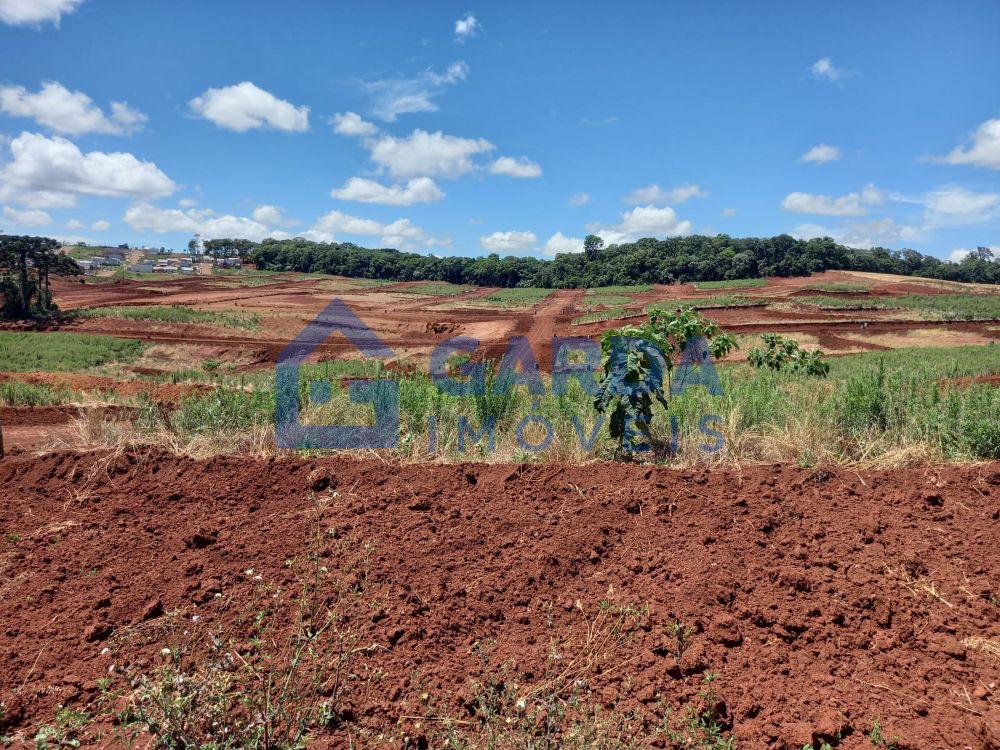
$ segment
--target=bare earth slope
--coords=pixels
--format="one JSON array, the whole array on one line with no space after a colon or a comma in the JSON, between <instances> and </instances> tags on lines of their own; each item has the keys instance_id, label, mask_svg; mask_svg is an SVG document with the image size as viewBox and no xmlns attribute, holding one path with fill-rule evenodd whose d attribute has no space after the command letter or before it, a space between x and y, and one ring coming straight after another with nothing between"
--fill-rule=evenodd
<instances>
[{"instance_id":1,"label":"bare earth slope","mask_svg":"<svg viewBox=\"0 0 1000 750\"><path fill-rule=\"evenodd\" d=\"M872 747L865 735L875 717L906 748L996 748L999 742L998 657L963 641L971 637L1000 639L1000 465L860 472L765 465L730 473L606 464L576 466L388 465L379 461L218 458L203 462L154 453L15 455L0 461L0 697L7 713L0 734L25 733L52 717L56 704L82 705L96 695L96 679L108 674L111 656L101 654L103 643L131 624L183 607L214 623L226 617L221 602L250 595L249 569L280 585L290 583L286 560L302 553L314 524L375 548L367 583L386 603L369 636L376 646L367 657L385 671L378 689L348 700L355 725L390 729L421 711L421 691L437 697L437 710L461 716L468 682L482 667L473 644L495 638L498 656L522 673L537 673L550 648L549 628L569 632L587 627L602 599L650 604L650 613L634 636L624 666L596 684L598 698L624 691L627 706L652 711L659 697L676 708L699 690L705 672L713 671L739 748L794 748L831 738L842 748ZM676 668L667 624L675 618L694 627L691 645ZM325 743L346 743L334 734Z\"/></svg>"}]
</instances>

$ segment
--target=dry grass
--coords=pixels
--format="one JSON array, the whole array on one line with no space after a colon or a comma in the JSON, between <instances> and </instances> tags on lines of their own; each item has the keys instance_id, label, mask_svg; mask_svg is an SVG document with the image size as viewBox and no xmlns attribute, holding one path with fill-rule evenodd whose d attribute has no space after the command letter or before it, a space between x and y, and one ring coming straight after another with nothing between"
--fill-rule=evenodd
<instances>
[{"instance_id":1,"label":"dry grass","mask_svg":"<svg viewBox=\"0 0 1000 750\"><path fill-rule=\"evenodd\" d=\"M971 636L966 638L962 641L962 645L974 650L978 650L1000 658L1000 638L986 638L978 636Z\"/></svg>"}]
</instances>

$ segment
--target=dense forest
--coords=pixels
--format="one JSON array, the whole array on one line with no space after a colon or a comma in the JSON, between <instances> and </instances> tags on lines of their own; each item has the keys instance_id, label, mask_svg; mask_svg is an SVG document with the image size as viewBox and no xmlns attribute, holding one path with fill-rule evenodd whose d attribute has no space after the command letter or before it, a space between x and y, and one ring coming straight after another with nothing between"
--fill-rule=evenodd
<instances>
[{"instance_id":1,"label":"dense forest","mask_svg":"<svg viewBox=\"0 0 1000 750\"><path fill-rule=\"evenodd\" d=\"M650 239L605 247L600 237L587 236L583 253L558 254L553 260L492 254L484 257L438 257L387 249L365 249L350 243L316 243L299 238L288 240L265 240L250 252L250 259L264 270L314 272L399 281L438 280L484 286L574 288L617 285L739 279L767 276L800 276L831 269L892 273L968 282L1000 283L1000 265L988 248L978 248L959 263L945 262L909 249L896 251L883 248L857 249L841 245L828 238L800 240L785 234L767 238L733 238L726 235L708 236L693 235L662 240Z\"/></svg>"},{"instance_id":2,"label":"dense forest","mask_svg":"<svg viewBox=\"0 0 1000 750\"><path fill-rule=\"evenodd\" d=\"M53 301L50 283L50 276L80 275L82 271L75 261L57 251L61 243L52 239L41 237L9 235L0 235L0 319L21 319L49 316L58 309Z\"/></svg>"}]
</instances>

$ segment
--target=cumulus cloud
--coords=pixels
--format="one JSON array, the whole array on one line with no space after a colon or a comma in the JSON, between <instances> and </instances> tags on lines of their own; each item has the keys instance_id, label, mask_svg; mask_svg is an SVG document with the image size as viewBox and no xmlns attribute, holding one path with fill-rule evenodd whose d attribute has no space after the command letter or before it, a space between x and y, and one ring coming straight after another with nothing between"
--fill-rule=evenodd
<instances>
[{"instance_id":1,"label":"cumulus cloud","mask_svg":"<svg viewBox=\"0 0 1000 750\"><path fill-rule=\"evenodd\" d=\"M4 206L3 211L3 217L4 221L16 227L27 228L36 228L46 226L52 223L51 216L44 211L36 209L19 210L9 206Z\"/></svg>"},{"instance_id":2,"label":"cumulus cloud","mask_svg":"<svg viewBox=\"0 0 1000 750\"><path fill-rule=\"evenodd\" d=\"M498 231L489 235L480 237L480 243L483 248L492 252L513 252L526 250L534 246L537 241L537 236L531 231Z\"/></svg>"},{"instance_id":3,"label":"cumulus cloud","mask_svg":"<svg viewBox=\"0 0 1000 750\"><path fill-rule=\"evenodd\" d=\"M52 22L55 26L59 25L62 15L73 13L84 0L0 0L0 21L9 25L39 25L45 22Z\"/></svg>"},{"instance_id":4,"label":"cumulus cloud","mask_svg":"<svg viewBox=\"0 0 1000 750\"><path fill-rule=\"evenodd\" d=\"M692 224L687 220L679 220L674 210L669 207L657 207L653 205L636 207L621 214L621 221L618 225L604 226L595 223L587 226L588 231L601 237L608 245L624 243L647 237L664 237L691 234Z\"/></svg>"},{"instance_id":5,"label":"cumulus cloud","mask_svg":"<svg viewBox=\"0 0 1000 750\"><path fill-rule=\"evenodd\" d=\"M268 204L264 204L256 207L251 214L254 221L269 227L286 226L290 226L294 225L298 222L285 216L281 208Z\"/></svg>"},{"instance_id":6,"label":"cumulus cloud","mask_svg":"<svg viewBox=\"0 0 1000 750\"><path fill-rule=\"evenodd\" d=\"M370 179L358 177L350 177L342 187L331 190L331 197L344 200L386 205L407 206L422 203L433 203L442 200L445 195L430 177L417 177L408 181L405 186L400 184L386 185Z\"/></svg>"},{"instance_id":7,"label":"cumulus cloud","mask_svg":"<svg viewBox=\"0 0 1000 750\"><path fill-rule=\"evenodd\" d=\"M838 80L848 75L849 71L835 66L830 57L824 57L819 59L811 66L810 70L815 78L832 81Z\"/></svg>"},{"instance_id":8,"label":"cumulus cloud","mask_svg":"<svg viewBox=\"0 0 1000 750\"><path fill-rule=\"evenodd\" d=\"M104 232L109 230L111 226L110 222L103 220L97 220L91 224L91 230L96 231Z\"/></svg>"},{"instance_id":9,"label":"cumulus cloud","mask_svg":"<svg viewBox=\"0 0 1000 750\"><path fill-rule=\"evenodd\" d=\"M553 257L558 254L563 253L579 253L583 251L583 238L565 236L560 232L555 232L546 242L541 251L544 255Z\"/></svg>"},{"instance_id":10,"label":"cumulus cloud","mask_svg":"<svg viewBox=\"0 0 1000 750\"><path fill-rule=\"evenodd\" d=\"M238 84L221 88L211 88L188 102L193 113L210 121L222 128L238 132L244 132L251 129L273 129L291 132L308 130L308 117L310 108L306 106L296 106L287 101L278 98L247 80Z\"/></svg>"},{"instance_id":11,"label":"cumulus cloud","mask_svg":"<svg viewBox=\"0 0 1000 750\"><path fill-rule=\"evenodd\" d=\"M468 65L463 61L457 61L449 66L444 73L437 73L429 69L414 77L387 78L362 83L372 102L372 111L380 120L392 122L401 114L421 112L434 112L439 109L433 99L440 94L448 87L466 79L469 71Z\"/></svg>"},{"instance_id":12,"label":"cumulus cloud","mask_svg":"<svg viewBox=\"0 0 1000 750\"><path fill-rule=\"evenodd\" d=\"M721 214L725 217L733 217L737 215L737 208L724 208Z\"/></svg>"},{"instance_id":13,"label":"cumulus cloud","mask_svg":"<svg viewBox=\"0 0 1000 750\"><path fill-rule=\"evenodd\" d=\"M322 242L333 242L341 235L378 236L383 246L407 250L438 246L446 247L451 245L450 239L432 237L420 227L405 219L400 219L386 224L370 219L359 217L336 211L331 211L318 218L314 224L305 234L309 239Z\"/></svg>"},{"instance_id":14,"label":"cumulus cloud","mask_svg":"<svg viewBox=\"0 0 1000 750\"><path fill-rule=\"evenodd\" d=\"M866 248L877 246L891 246L923 241L926 237L923 227L906 224L898 224L889 217L876 220L860 222L848 222L838 227L830 227L814 224L801 224L794 228L791 233L795 237L805 239L816 237L829 237L840 243L851 247Z\"/></svg>"},{"instance_id":15,"label":"cumulus cloud","mask_svg":"<svg viewBox=\"0 0 1000 750\"><path fill-rule=\"evenodd\" d=\"M354 112L350 111L342 113L336 113L330 120L335 132L342 135L360 137L364 137L371 136L378 132L378 127L372 123L364 120L361 116Z\"/></svg>"},{"instance_id":16,"label":"cumulus cloud","mask_svg":"<svg viewBox=\"0 0 1000 750\"><path fill-rule=\"evenodd\" d=\"M821 143L811 148L800 157L799 162L809 162L819 164L824 164L841 158L841 150L837 147L827 145Z\"/></svg>"},{"instance_id":17,"label":"cumulus cloud","mask_svg":"<svg viewBox=\"0 0 1000 750\"><path fill-rule=\"evenodd\" d=\"M78 231L84 229L85 225L80 221L76 219L72 219L67 221L64 228L69 231Z\"/></svg>"},{"instance_id":18,"label":"cumulus cloud","mask_svg":"<svg viewBox=\"0 0 1000 750\"><path fill-rule=\"evenodd\" d=\"M38 124L57 132L73 135L89 133L129 134L141 128L148 120L147 116L123 102L112 102L110 114L106 114L83 92L69 90L57 82L49 81L43 83L39 92L30 92L22 86L0 86L0 113L14 117L33 118Z\"/></svg>"},{"instance_id":19,"label":"cumulus cloud","mask_svg":"<svg viewBox=\"0 0 1000 750\"><path fill-rule=\"evenodd\" d=\"M648 186L636 189L622 198L622 202L634 205L662 205L674 203L681 203L694 197L701 198L707 197L708 193L698 185L692 184L678 186L665 190L655 183Z\"/></svg>"},{"instance_id":20,"label":"cumulus cloud","mask_svg":"<svg viewBox=\"0 0 1000 750\"><path fill-rule=\"evenodd\" d=\"M41 134L23 133L9 143L11 158L0 169L0 198L35 207L62 207L73 205L76 196L83 195L148 199L170 195L177 185L153 163L139 160L130 153L93 151L84 153L76 145L61 137L47 137Z\"/></svg>"},{"instance_id":21,"label":"cumulus cloud","mask_svg":"<svg viewBox=\"0 0 1000 750\"><path fill-rule=\"evenodd\" d=\"M995 169L1000 169L1000 119L991 119L981 124L972 135L970 144L958 146L945 156L935 160L951 164L964 164Z\"/></svg>"},{"instance_id":22,"label":"cumulus cloud","mask_svg":"<svg viewBox=\"0 0 1000 750\"><path fill-rule=\"evenodd\" d=\"M535 178L541 176L542 170L540 166L526 157L512 157L502 156L495 160L490 167L490 172L494 174L500 174L518 178Z\"/></svg>"},{"instance_id":23,"label":"cumulus cloud","mask_svg":"<svg viewBox=\"0 0 1000 750\"><path fill-rule=\"evenodd\" d=\"M188 234L199 234L204 238L242 238L259 241L268 237L283 238L288 237L287 233L273 231L262 223L251 218L231 215L217 215L212 210L182 209L166 209L144 202L140 202L130 206L125 213L123 219L133 229L158 233L178 232Z\"/></svg>"},{"instance_id":24,"label":"cumulus cloud","mask_svg":"<svg viewBox=\"0 0 1000 750\"><path fill-rule=\"evenodd\" d=\"M840 197L832 197L824 195L801 192L792 192L783 199L781 206L784 210L795 213L805 213L834 216L860 216L866 214L870 206L880 204L884 199L884 194L872 185L868 185L860 192L853 192Z\"/></svg>"},{"instance_id":25,"label":"cumulus cloud","mask_svg":"<svg viewBox=\"0 0 1000 750\"><path fill-rule=\"evenodd\" d=\"M480 28L479 20L471 13L467 13L455 21L454 30L455 40L459 42L463 42L472 37L477 35Z\"/></svg>"},{"instance_id":26,"label":"cumulus cloud","mask_svg":"<svg viewBox=\"0 0 1000 750\"><path fill-rule=\"evenodd\" d=\"M967 256L975 251L975 249L969 248L957 248L952 250L948 257L948 260L955 263L959 263ZM988 248L993 254L995 258L1000 258L1000 245L987 246Z\"/></svg>"},{"instance_id":27,"label":"cumulus cloud","mask_svg":"<svg viewBox=\"0 0 1000 750\"><path fill-rule=\"evenodd\" d=\"M926 207L928 224L934 226L951 226L980 223L990 220L1000 214L1000 194L989 192L976 192L957 187L947 187L926 193L919 201Z\"/></svg>"},{"instance_id":28,"label":"cumulus cloud","mask_svg":"<svg viewBox=\"0 0 1000 750\"><path fill-rule=\"evenodd\" d=\"M568 200L569 204L573 206L582 206L588 203L592 197L586 191L572 195Z\"/></svg>"},{"instance_id":29,"label":"cumulus cloud","mask_svg":"<svg viewBox=\"0 0 1000 750\"><path fill-rule=\"evenodd\" d=\"M471 156L492 151L495 146L485 139L469 139L444 134L440 131L429 133L417 128L408 137L402 138L386 135L367 143L373 161L396 178L403 179L420 176L455 178L472 170L475 166Z\"/></svg>"}]
</instances>

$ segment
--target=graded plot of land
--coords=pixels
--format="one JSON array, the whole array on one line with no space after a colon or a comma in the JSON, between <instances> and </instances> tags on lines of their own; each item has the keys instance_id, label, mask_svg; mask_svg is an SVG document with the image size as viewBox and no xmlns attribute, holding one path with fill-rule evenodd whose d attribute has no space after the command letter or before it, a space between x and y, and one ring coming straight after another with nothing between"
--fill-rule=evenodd
<instances>
[{"instance_id":1,"label":"graded plot of land","mask_svg":"<svg viewBox=\"0 0 1000 750\"><path fill-rule=\"evenodd\" d=\"M1000 559L995 537L1000 481L997 464L881 471L764 466L723 473L604 463L581 466L387 465L377 460L225 457L199 461L150 451L9 457L0 464L0 482L11 501L0 505L0 618L8 634L0 690L4 698L3 734L27 745L43 725L55 726L60 705L81 713L76 735L86 744L110 724L116 704L100 705L101 690L120 691L148 709L186 684L206 699L220 695L222 679L246 681L238 701L263 701L262 677L291 674L296 704L337 716L312 728L309 746L335 747L445 746L448 735L473 745L492 731L529 738L546 707L565 705L597 732L616 726L629 737L664 738L664 727L692 740L675 746L748 748L871 747L873 735L901 748L986 747L1000 726L996 687ZM347 679L331 694L288 672L301 615L336 615L336 629L322 631ZM305 674L318 663L310 650L297 657ZM211 644L245 661L212 660ZM269 705L286 706L281 693Z\"/></svg>"}]
</instances>

